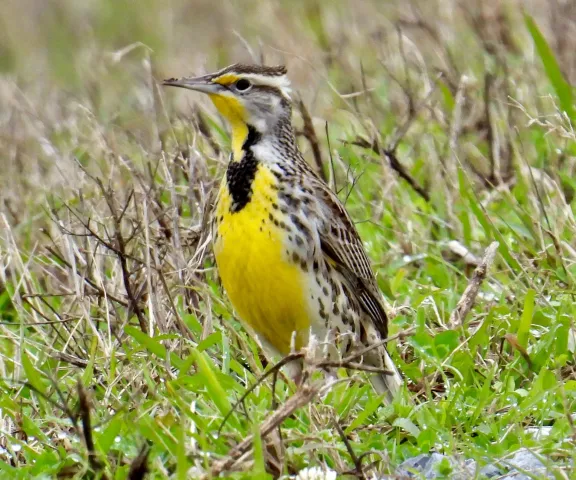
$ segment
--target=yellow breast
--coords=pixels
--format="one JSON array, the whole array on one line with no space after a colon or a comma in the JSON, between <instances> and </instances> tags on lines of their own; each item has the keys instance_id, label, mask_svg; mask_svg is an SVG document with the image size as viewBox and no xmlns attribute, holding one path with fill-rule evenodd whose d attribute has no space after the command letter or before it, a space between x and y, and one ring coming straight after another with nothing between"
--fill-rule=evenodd
<instances>
[{"instance_id":1,"label":"yellow breast","mask_svg":"<svg viewBox=\"0 0 576 480\"><path fill-rule=\"evenodd\" d=\"M231 212L232 199L224 178L216 210L216 236L214 250L220 277L227 294L241 319L249 325L259 336L270 344L281 354L287 354L290 350L293 332L297 332L295 348L301 348L307 341L310 322L306 298L306 281L304 272L287 258L285 244L288 233L273 222L270 215L273 211L272 205L277 199L276 179L266 167L259 164L252 185L252 199L238 212Z\"/></svg>"}]
</instances>

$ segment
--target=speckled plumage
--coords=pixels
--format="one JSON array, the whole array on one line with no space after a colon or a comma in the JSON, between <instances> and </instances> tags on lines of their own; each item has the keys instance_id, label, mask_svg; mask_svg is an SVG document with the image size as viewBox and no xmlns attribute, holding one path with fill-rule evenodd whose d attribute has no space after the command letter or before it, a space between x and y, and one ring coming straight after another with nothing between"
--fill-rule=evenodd
<instances>
[{"instance_id":1,"label":"speckled plumage","mask_svg":"<svg viewBox=\"0 0 576 480\"><path fill-rule=\"evenodd\" d=\"M387 317L370 263L355 227L340 200L306 162L300 153L292 127L288 84L283 67L258 67L235 65L200 79L224 84L215 104L231 123L234 148L228 169L222 181L215 208L213 226L214 253L223 286L239 316L258 336L264 345L281 354L306 346L311 334L315 335L323 353L338 357L380 341L388 335ZM401 378L383 345L362 357L365 363L392 371L392 375L373 376L372 381L378 391L393 395L401 384ZM250 89L239 91L234 85L242 78L250 78Z\"/></svg>"}]
</instances>

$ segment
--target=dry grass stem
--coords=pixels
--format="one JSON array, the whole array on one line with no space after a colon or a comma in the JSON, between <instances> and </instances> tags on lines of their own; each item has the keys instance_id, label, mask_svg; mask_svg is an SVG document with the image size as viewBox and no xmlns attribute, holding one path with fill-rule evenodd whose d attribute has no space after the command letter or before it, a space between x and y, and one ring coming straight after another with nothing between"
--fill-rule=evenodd
<instances>
[{"instance_id":1,"label":"dry grass stem","mask_svg":"<svg viewBox=\"0 0 576 480\"><path fill-rule=\"evenodd\" d=\"M498 242L492 242L486 250L479 264L476 268L456 307L451 314L448 322L447 327L451 329L455 329L462 326L475 301L481 286L494 260L499 244Z\"/></svg>"},{"instance_id":2,"label":"dry grass stem","mask_svg":"<svg viewBox=\"0 0 576 480\"><path fill-rule=\"evenodd\" d=\"M259 431L261 438L264 439L297 410L308 404L320 391L323 385L322 381L301 385L294 395L293 395L282 405L269 416L261 425ZM225 458L214 463L211 468L211 475L202 478L210 478L213 476L217 476L224 472L233 470L244 454L249 451L253 444L254 440L252 434L237 445L231 449Z\"/></svg>"}]
</instances>

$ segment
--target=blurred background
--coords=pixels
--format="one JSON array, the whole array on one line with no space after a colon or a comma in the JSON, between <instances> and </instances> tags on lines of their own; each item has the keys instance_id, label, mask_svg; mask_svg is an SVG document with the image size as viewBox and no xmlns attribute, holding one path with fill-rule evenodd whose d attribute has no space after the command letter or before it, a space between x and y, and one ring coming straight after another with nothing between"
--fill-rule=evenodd
<instances>
[{"instance_id":1,"label":"blurred background","mask_svg":"<svg viewBox=\"0 0 576 480\"><path fill-rule=\"evenodd\" d=\"M513 0L463 1L443 0L402 2L390 0L386 1L263 1L144 0L137 2L126 0L89 0L78 2L71 0L4 0L1 13L0 68L3 73L15 75L22 81L41 78L45 87L51 84L70 90L97 79L104 73L117 74L110 64L111 56L139 43L151 58L157 71L213 69L232 62L252 60L254 56L269 62L285 61L301 81L309 81L314 69L320 75L327 66L346 66L356 72L361 61L371 67L374 59L382 61L398 52L398 30L410 38L406 50L420 50L424 61L435 52L439 57L443 49L451 50L455 66L473 68L480 52L477 42L484 41L495 49L508 48L519 50L523 37L518 27L523 23L522 14L527 13L533 16L557 53L564 73L571 81L576 60L568 53L574 48L574 2L566 0ZM141 50L131 57L146 57ZM439 58L437 67L441 68L445 59ZM131 58L123 61L130 63L137 59ZM481 32L484 38L474 37Z\"/></svg>"},{"instance_id":2,"label":"blurred background","mask_svg":"<svg viewBox=\"0 0 576 480\"><path fill-rule=\"evenodd\" d=\"M566 80L574 81L576 61L576 3L568 0L410 1L297 0L293 1L123 0L3 0L0 15L0 119L3 178L18 178L22 168L27 174L25 180L41 180L45 187L53 166L48 163L39 168L39 158L45 155L59 130L76 115L69 112L82 108L96 118L104 130L120 125L129 127L130 133L158 153L158 123L162 131L166 119L155 108L154 95L176 98L176 112L190 116L191 103L205 104L206 99L180 92L159 92L155 83L165 77L204 73L235 62L286 63L296 90L314 114L314 120L321 130L324 120L346 118L345 111L367 109L374 128L388 133L406 116L417 96L427 93L441 73L440 89L446 86L454 98L461 80L466 77L465 97L481 96L486 73L498 77L493 89L503 103L508 93L520 104L531 104L551 90L537 86L541 68L524 23L523 13L532 15L553 49ZM475 112L465 111L467 128L476 122ZM546 105L542 114L554 112L553 106ZM368 88L370 95L353 95Z\"/></svg>"}]
</instances>

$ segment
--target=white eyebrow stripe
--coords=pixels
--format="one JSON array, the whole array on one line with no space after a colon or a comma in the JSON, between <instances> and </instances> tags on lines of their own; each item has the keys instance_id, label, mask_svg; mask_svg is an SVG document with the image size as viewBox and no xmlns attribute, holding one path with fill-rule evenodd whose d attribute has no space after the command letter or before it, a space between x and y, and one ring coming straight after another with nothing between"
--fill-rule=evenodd
<instances>
[{"instance_id":1,"label":"white eyebrow stripe","mask_svg":"<svg viewBox=\"0 0 576 480\"><path fill-rule=\"evenodd\" d=\"M258 85L264 85L278 88L286 98L290 99L290 95L291 89L290 82L286 75L270 76L263 75L257 74L240 74L241 77L249 80Z\"/></svg>"}]
</instances>

